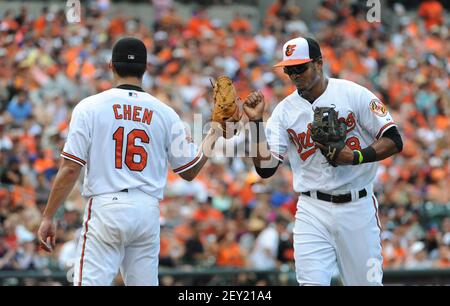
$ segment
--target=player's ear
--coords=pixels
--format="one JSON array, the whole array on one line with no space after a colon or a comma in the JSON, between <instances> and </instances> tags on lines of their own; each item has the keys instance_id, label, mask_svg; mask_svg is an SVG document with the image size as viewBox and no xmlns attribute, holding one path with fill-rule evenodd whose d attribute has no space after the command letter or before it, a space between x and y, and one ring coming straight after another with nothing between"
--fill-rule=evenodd
<instances>
[{"instance_id":1,"label":"player's ear","mask_svg":"<svg viewBox=\"0 0 450 306\"><path fill-rule=\"evenodd\" d=\"M112 62L111 60L109 63L109 67L112 72L115 73L116 73L116 71L113 63Z\"/></svg>"},{"instance_id":2,"label":"player's ear","mask_svg":"<svg viewBox=\"0 0 450 306\"><path fill-rule=\"evenodd\" d=\"M322 57L320 57L316 59L315 62L318 66L319 64L319 68L321 68L323 64Z\"/></svg>"},{"instance_id":3,"label":"player's ear","mask_svg":"<svg viewBox=\"0 0 450 306\"><path fill-rule=\"evenodd\" d=\"M323 72L322 66L323 64L322 58L321 57L317 59L314 62L314 68L317 73L320 74Z\"/></svg>"}]
</instances>

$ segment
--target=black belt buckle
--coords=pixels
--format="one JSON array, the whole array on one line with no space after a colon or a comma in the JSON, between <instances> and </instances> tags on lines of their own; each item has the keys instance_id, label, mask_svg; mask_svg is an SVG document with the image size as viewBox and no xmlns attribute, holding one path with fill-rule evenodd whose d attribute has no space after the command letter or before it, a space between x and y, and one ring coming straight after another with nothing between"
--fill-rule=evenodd
<instances>
[{"instance_id":1,"label":"black belt buckle","mask_svg":"<svg viewBox=\"0 0 450 306\"><path fill-rule=\"evenodd\" d=\"M339 198L334 195L331 194L330 197L330 202L335 203L339 203Z\"/></svg>"}]
</instances>

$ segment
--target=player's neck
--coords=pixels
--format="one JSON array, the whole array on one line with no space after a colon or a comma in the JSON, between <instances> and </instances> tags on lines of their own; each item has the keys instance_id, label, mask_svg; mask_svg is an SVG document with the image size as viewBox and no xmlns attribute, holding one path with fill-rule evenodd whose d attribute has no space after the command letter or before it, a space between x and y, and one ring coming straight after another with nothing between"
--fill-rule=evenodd
<instances>
[{"instance_id":1,"label":"player's neck","mask_svg":"<svg viewBox=\"0 0 450 306\"><path fill-rule=\"evenodd\" d=\"M115 78L114 83L115 87L122 85L133 85L139 87L143 86L142 85L142 79L140 79L133 77L126 77L122 78Z\"/></svg>"},{"instance_id":2,"label":"player's neck","mask_svg":"<svg viewBox=\"0 0 450 306\"><path fill-rule=\"evenodd\" d=\"M310 90L301 92L299 91L300 96L308 101L312 104L319 97L323 94L327 87L328 83L328 78L324 77L322 77L319 82L316 83Z\"/></svg>"}]
</instances>

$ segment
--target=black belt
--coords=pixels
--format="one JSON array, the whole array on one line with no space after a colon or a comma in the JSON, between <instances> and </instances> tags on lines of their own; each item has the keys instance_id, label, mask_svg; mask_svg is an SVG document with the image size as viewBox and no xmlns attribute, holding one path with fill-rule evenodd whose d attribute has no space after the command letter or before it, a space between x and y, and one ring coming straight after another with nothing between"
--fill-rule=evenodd
<instances>
[{"instance_id":1,"label":"black belt","mask_svg":"<svg viewBox=\"0 0 450 306\"><path fill-rule=\"evenodd\" d=\"M128 192L128 189L124 189L119 192Z\"/></svg>"},{"instance_id":2,"label":"black belt","mask_svg":"<svg viewBox=\"0 0 450 306\"><path fill-rule=\"evenodd\" d=\"M351 202L352 200L352 195L351 193L336 195L332 195L324 193L317 191L317 199L329 202L336 203L344 203ZM359 199L364 197L368 194L367 193L366 189L363 189L358 192L359 198ZM311 197L311 192L309 191L307 192L303 192L301 193L305 195Z\"/></svg>"}]
</instances>

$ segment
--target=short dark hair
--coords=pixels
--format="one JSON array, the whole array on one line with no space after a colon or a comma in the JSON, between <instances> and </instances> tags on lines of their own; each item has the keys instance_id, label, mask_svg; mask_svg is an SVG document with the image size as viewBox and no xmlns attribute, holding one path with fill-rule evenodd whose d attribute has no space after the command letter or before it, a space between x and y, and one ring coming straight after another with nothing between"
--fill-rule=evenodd
<instances>
[{"instance_id":1,"label":"short dark hair","mask_svg":"<svg viewBox=\"0 0 450 306\"><path fill-rule=\"evenodd\" d=\"M142 77L146 70L146 64L142 63L134 63L116 62L112 62L112 65L115 72L121 77L131 77L142 78Z\"/></svg>"}]
</instances>

